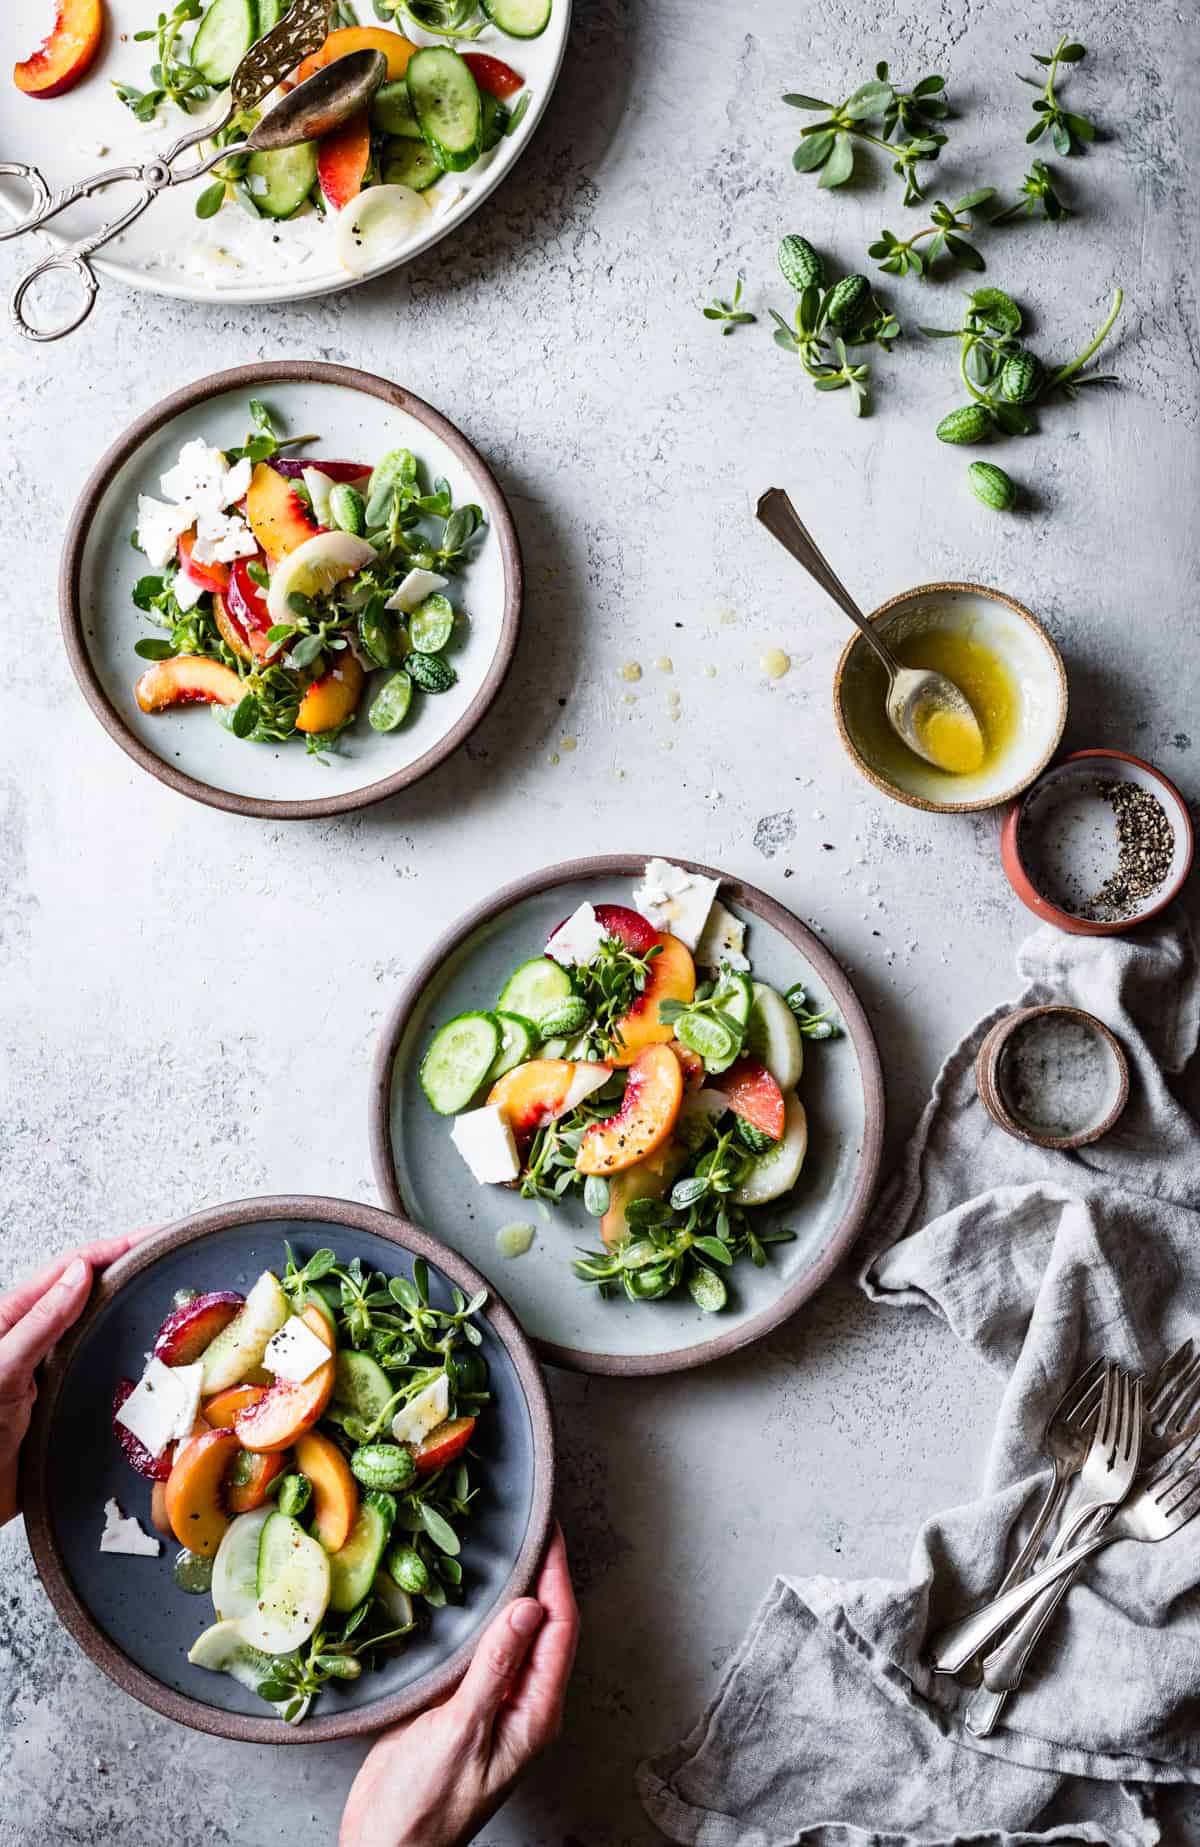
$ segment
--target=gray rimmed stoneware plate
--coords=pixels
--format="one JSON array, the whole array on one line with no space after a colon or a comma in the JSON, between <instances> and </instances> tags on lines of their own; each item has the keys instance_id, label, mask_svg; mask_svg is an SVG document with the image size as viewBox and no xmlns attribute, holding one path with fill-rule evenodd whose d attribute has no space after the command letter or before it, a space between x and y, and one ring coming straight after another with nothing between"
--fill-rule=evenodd
<instances>
[{"instance_id":1,"label":"gray rimmed stoneware plate","mask_svg":"<svg viewBox=\"0 0 1200 1847\"><path fill-rule=\"evenodd\" d=\"M571 1267L576 1245L598 1245L598 1226L573 1199L547 1215L508 1188L478 1186L450 1141L450 1123L432 1111L420 1087L418 1066L435 1028L461 1011L493 1005L508 973L539 951L554 927L583 901L631 904L648 855L615 855L565 862L519 880L470 912L428 953L407 984L380 1039L371 1086L370 1139L377 1180L384 1200L455 1244L509 1298L544 1360L575 1370L628 1375L675 1371L699 1365L753 1341L785 1319L827 1279L861 1228L876 1184L883 1136L884 1092L878 1055L866 1016L847 977L822 943L786 909L756 887L683 859L673 863L721 881L721 898L749 924L746 947L755 975L782 990L800 981L821 1004L832 1003L845 1031L837 1040L805 1044L805 1069L798 1089L809 1118L809 1150L797 1188L779 1207L776 1222L796 1232L795 1242L770 1246L765 1270L743 1262L731 1273L729 1306L717 1315L704 1315L687 1296L634 1305L617 1293L606 1299L574 1278ZM518 1259L499 1255L496 1233L516 1220L536 1226L534 1246Z\"/></svg>"},{"instance_id":2,"label":"gray rimmed stoneware plate","mask_svg":"<svg viewBox=\"0 0 1200 1847\"><path fill-rule=\"evenodd\" d=\"M368 805L411 786L460 745L483 716L500 688L516 647L523 591L523 570L517 533L501 489L481 456L455 426L420 398L384 379L353 368L308 361L281 361L231 368L184 387L140 416L102 458L83 490L69 525L58 582L62 625L70 661L84 695L107 731L139 765L180 793L227 811L276 820L327 816ZM218 447L242 443L250 426L249 399L265 401L282 435L316 434L304 454L373 464L392 448L409 447L433 476L448 478L456 503L475 502L484 512L488 528L454 587L454 600L469 619L453 655L458 682L444 695L422 695L398 731L372 732L363 709L325 761L309 756L299 738L277 745L236 740L203 705L145 715L135 702L134 685L145 664L132 652L137 639L161 635L132 604L131 589L151 567L130 542L140 492L160 497L159 476L174 462L183 443L201 437Z\"/></svg>"},{"instance_id":3,"label":"gray rimmed stoneware plate","mask_svg":"<svg viewBox=\"0 0 1200 1847\"><path fill-rule=\"evenodd\" d=\"M150 1484L130 1469L111 1433L110 1410L113 1388L122 1375L138 1376L176 1288L245 1290L262 1270L281 1266L285 1238L301 1258L325 1247L389 1273L410 1275L414 1256L427 1259L434 1305L449 1305L452 1284L470 1296L485 1283L473 1267L417 1227L374 1208L330 1198L264 1197L210 1208L166 1227L103 1273L84 1317L43 1368L31 1434L23 1449L22 1503L35 1564L59 1617L89 1657L123 1690L181 1724L243 1742L298 1743L361 1734L400 1720L447 1693L464 1670L478 1632L497 1606L529 1588L550 1532L555 1456L550 1408L538 1364L514 1316L494 1292L480 1319L493 1399L474 1439L481 1487L475 1516L463 1527L464 1602L435 1613L429 1627L379 1669L323 1690L305 1721L295 1728L265 1716L261 1700L226 1676L188 1665L187 1650L213 1618L210 1598L182 1592L171 1575L176 1548L166 1541L158 1559L101 1553L98 1544L110 1495L149 1532Z\"/></svg>"},{"instance_id":4,"label":"gray rimmed stoneware plate","mask_svg":"<svg viewBox=\"0 0 1200 1847\"><path fill-rule=\"evenodd\" d=\"M536 40L516 41L489 27L471 48L502 58L523 76L530 103L515 132L463 174L445 174L427 194L428 220L353 277L338 261L333 223L310 208L283 222L252 218L232 201L206 222L195 217L195 202L208 180L168 188L136 223L101 251L94 267L130 287L178 298L226 303L286 302L336 292L394 269L423 253L457 227L502 183L536 132L561 70L570 26L572 0L555 0L547 30ZM53 191L111 166L146 163L172 144L189 124L178 110L164 108L150 124L140 124L116 96L114 81L145 91L155 52L154 42L135 42L134 34L153 27L158 8L144 0L107 0L108 26L96 61L72 90L49 100L26 97L5 82L5 155L38 166ZM0 67L8 71L44 39L55 10L43 0L8 0L0 10ZM74 206L55 222L51 243L73 242L128 209L133 193L120 185ZM0 176L0 215L15 219L29 208L29 189L22 181ZM440 42L406 22L404 36L414 42ZM31 265L46 247L38 236L27 240ZM370 5L357 8L365 26L379 28Z\"/></svg>"}]
</instances>

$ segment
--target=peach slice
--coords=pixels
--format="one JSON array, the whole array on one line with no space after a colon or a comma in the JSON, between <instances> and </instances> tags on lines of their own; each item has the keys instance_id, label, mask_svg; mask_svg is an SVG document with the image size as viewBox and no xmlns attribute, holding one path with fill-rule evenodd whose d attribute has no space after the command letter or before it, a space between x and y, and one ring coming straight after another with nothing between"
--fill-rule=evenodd
<instances>
[{"instance_id":1,"label":"peach slice","mask_svg":"<svg viewBox=\"0 0 1200 1847\"><path fill-rule=\"evenodd\" d=\"M387 82L404 77L409 61L418 47L396 32L382 27L345 27L331 32L321 47L302 61L297 72L297 80L303 81L328 64L355 51L370 49L381 51L387 60Z\"/></svg>"},{"instance_id":2,"label":"peach slice","mask_svg":"<svg viewBox=\"0 0 1200 1847\"><path fill-rule=\"evenodd\" d=\"M335 1382L334 1339L327 1320L315 1307L305 1309L301 1318L330 1350L331 1357L305 1381L279 1381L268 1389L260 1400L234 1415L234 1430L243 1448L256 1453L286 1450L320 1418L331 1399Z\"/></svg>"},{"instance_id":3,"label":"peach slice","mask_svg":"<svg viewBox=\"0 0 1200 1847\"><path fill-rule=\"evenodd\" d=\"M230 565L221 562L201 563L193 557L197 536L194 528L179 536L177 543L177 556L181 571L204 590L211 592L222 592L227 589L230 579Z\"/></svg>"},{"instance_id":4,"label":"peach slice","mask_svg":"<svg viewBox=\"0 0 1200 1847\"><path fill-rule=\"evenodd\" d=\"M226 1388L208 1399L202 1407L204 1418L211 1428L231 1428L238 1413L261 1400L266 1394L267 1387L248 1384L242 1384Z\"/></svg>"},{"instance_id":5,"label":"peach slice","mask_svg":"<svg viewBox=\"0 0 1200 1847\"><path fill-rule=\"evenodd\" d=\"M331 1553L339 1551L346 1542L358 1513L359 1503L358 1485L342 1452L335 1443L318 1431L310 1429L298 1438L295 1445L296 1467L311 1481L313 1493L313 1529L325 1550Z\"/></svg>"},{"instance_id":6,"label":"peach slice","mask_svg":"<svg viewBox=\"0 0 1200 1847\"><path fill-rule=\"evenodd\" d=\"M141 711L151 713L181 704L204 703L231 706L240 702L245 689L237 674L221 663L198 655L182 655L158 662L141 675L135 686L135 696Z\"/></svg>"},{"instance_id":7,"label":"peach slice","mask_svg":"<svg viewBox=\"0 0 1200 1847\"><path fill-rule=\"evenodd\" d=\"M630 1065L625 1093L618 1111L610 1118L586 1130L575 1161L576 1169L585 1174L608 1175L631 1167L659 1148L669 1137L678 1116L683 1096L682 1069L669 1045L645 1045Z\"/></svg>"},{"instance_id":8,"label":"peach slice","mask_svg":"<svg viewBox=\"0 0 1200 1847\"><path fill-rule=\"evenodd\" d=\"M364 109L344 122L337 128L321 136L318 146L317 172L322 194L330 206L338 211L361 191L371 154L370 120L368 111Z\"/></svg>"},{"instance_id":9,"label":"peach slice","mask_svg":"<svg viewBox=\"0 0 1200 1847\"><path fill-rule=\"evenodd\" d=\"M273 562L277 562L314 535L319 529L311 513L298 498L288 480L266 462L259 462L254 468L246 502L247 520L261 548Z\"/></svg>"},{"instance_id":10,"label":"peach slice","mask_svg":"<svg viewBox=\"0 0 1200 1847\"><path fill-rule=\"evenodd\" d=\"M339 655L334 665L319 679L310 684L301 700L296 720L296 730L311 734L329 731L343 724L357 709L364 682L364 672L355 656L347 649Z\"/></svg>"},{"instance_id":11,"label":"peach slice","mask_svg":"<svg viewBox=\"0 0 1200 1847\"><path fill-rule=\"evenodd\" d=\"M616 1025L613 1035L618 1044L612 1061L619 1066L631 1065L645 1046L669 1043L674 1037L673 1027L659 1022L659 1003L668 999L690 1004L695 992L695 968L691 953L679 939L668 933L659 933L659 953L651 960L646 987L629 1011Z\"/></svg>"},{"instance_id":12,"label":"peach slice","mask_svg":"<svg viewBox=\"0 0 1200 1847\"><path fill-rule=\"evenodd\" d=\"M224 1503L224 1477L240 1445L233 1429L213 1430L194 1437L180 1447L165 1485L165 1510L172 1530L181 1545L204 1556L214 1556L229 1522Z\"/></svg>"},{"instance_id":13,"label":"peach slice","mask_svg":"<svg viewBox=\"0 0 1200 1847\"><path fill-rule=\"evenodd\" d=\"M551 1059L533 1059L514 1067L499 1078L488 1093L487 1104L501 1107L519 1147L526 1147L537 1131L574 1108L611 1076L611 1066L601 1064Z\"/></svg>"},{"instance_id":14,"label":"peach slice","mask_svg":"<svg viewBox=\"0 0 1200 1847\"><path fill-rule=\"evenodd\" d=\"M105 18L103 0L58 0L54 25L42 45L27 59L16 64L13 72L16 88L34 98L46 99L65 93L83 76L95 58L102 38Z\"/></svg>"},{"instance_id":15,"label":"peach slice","mask_svg":"<svg viewBox=\"0 0 1200 1847\"><path fill-rule=\"evenodd\" d=\"M418 1446L415 1455L416 1466L419 1474L428 1474L456 1459L466 1448L474 1431L477 1420L473 1417L457 1417L436 1427Z\"/></svg>"},{"instance_id":16,"label":"peach slice","mask_svg":"<svg viewBox=\"0 0 1200 1847\"><path fill-rule=\"evenodd\" d=\"M223 595L218 592L213 595L212 613L221 637L232 652L241 659L249 661L254 658L247 636L239 625Z\"/></svg>"},{"instance_id":17,"label":"peach slice","mask_svg":"<svg viewBox=\"0 0 1200 1847\"><path fill-rule=\"evenodd\" d=\"M151 1499L151 1521L159 1533L166 1537L172 1537L172 1527L167 1514L166 1481L155 1481L152 1486Z\"/></svg>"},{"instance_id":18,"label":"peach slice","mask_svg":"<svg viewBox=\"0 0 1200 1847\"><path fill-rule=\"evenodd\" d=\"M627 1207L636 1200L647 1198L662 1199L686 1164L688 1153L686 1147L670 1141L642 1160L614 1174L610 1180L609 1205L600 1222L601 1239L611 1250L627 1240L631 1232L626 1216Z\"/></svg>"},{"instance_id":19,"label":"peach slice","mask_svg":"<svg viewBox=\"0 0 1200 1847\"><path fill-rule=\"evenodd\" d=\"M287 1466L289 1454L285 1451L256 1454L241 1448L235 1455L225 1478L224 1487L225 1506L231 1516L253 1511L267 1500L270 1485Z\"/></svg>"},{"instance_id":20,"label":"peach slice","mask_svg":"<svg viewBox=\"0 0 1200 1847\"><path fill-rule=\"evenodd\" d=\"M195 1363L220 1332L244 1308L244 1298L238 1292L218 1291L200 1295L168 1315L160 1327L152 1351L166 1366L177 1366Z\"/></svg>"}]
</instances>

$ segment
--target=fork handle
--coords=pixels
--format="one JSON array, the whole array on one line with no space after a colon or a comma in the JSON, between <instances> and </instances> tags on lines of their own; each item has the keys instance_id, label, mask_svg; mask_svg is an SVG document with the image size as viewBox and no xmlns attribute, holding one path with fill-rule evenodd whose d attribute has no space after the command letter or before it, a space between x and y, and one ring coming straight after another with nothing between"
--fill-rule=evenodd
<instances>
[{"instance_id":1,"label":"fork handle","mask_svg":"<svg viewBox=\"0 0 1200 1847\"><path fill-rule=\"evenodd\" d=\"M1001 1591L1007 1590L1011 1585L1025 1579L1029 1574L1040 1551L1046 1533L1058 1515L1069 1486L1070 1474L1060 1465L1056 1465L1054 1478L1048 1490L1029 1534L1005 1575L1000 1586Z\"/></svg>"},{"instance_id":2,"label":"fork handle","mask_svg":"<svg viewBox=\"0 0 1200 1847\"><path fill-rule=\"evenodd\" d=\"M994 1635L1038 1597L1046 1587L1069 1575L1087 1558L1120 1535L1105 1531L1068 1550L1056 1561L1048 1564L1024 1581L1013 1586L972 1614L947 1626L932 1641L930 1656L936 1672L956 1674Z\"/></svg>"}]
</instances>

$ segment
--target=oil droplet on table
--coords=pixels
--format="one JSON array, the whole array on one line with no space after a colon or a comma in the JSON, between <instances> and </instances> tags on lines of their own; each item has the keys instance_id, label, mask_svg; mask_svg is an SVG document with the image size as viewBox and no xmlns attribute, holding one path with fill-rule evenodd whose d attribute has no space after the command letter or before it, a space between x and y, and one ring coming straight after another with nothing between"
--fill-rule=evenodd
<instances>
[{"instance_id":1,"label":"oil droplet on table","mask_svg":"<svg viewBox=\"0 0 1200 1847\"><path fill-rule=\"evenodd\" d=\"M636 660L630 660L619 669L620 676L623 680L633 683L641 680L643 671L641 666Z\"/></svg>"},{"instance_id":2,"label":"oil droplet on table","mask_svg":"<svg viewBox=\"0 0 1200 1847\"><path fill-rule=\"evenodd\" d=\"M732 611L724 610L719 614L719 623L723 626L733 626L736 622L736 616Z\"/></svg>"},{"instance_id":3,"label":"oil droplet on table","mask_svg":"<svg viewBox=\"0 0 1200 1847\"><path fill-rule=\"evenodd\" d=\"M576 750L578 741L575 736L566 736L562 738L560 747L562 751L568 752L572 752Z\"/></svg>"},{"instance_id":4,"label":"oil droplet on table","mask_svg":"<svg viewBox=\"0 0 1200 1847\"><path fill-rule=\"evenodd\" d=\"M535 1236L535 1227L530 1223L517 1222L500 1228L496 1234L496 1246L500 1255L510 1259L518 1257L526 1253L533 1244Z\"/></svg>"},{"instance_id":5,"label":"oil droplet on table","mask_svg":"<svg viewBox=\"0 0 1200 1847\"><path fill-rule=\"evenodd\" d=\"M552 765L558 765L561 760L558 752L550 752L548 758L548 762Z\"/></svg>"},{"instance_id":6,"label":"oil droplet on table","mask_svg":"<svg viewBox=\"0 0 1200 1847\"><path fill-rule=\"evenodd\" d=\"M704 670L705 676L711 679L717 677L717 668L711 664L706 666Z\"/></svg>"},{"instance_id":7,"label":"oil droplet on table","mask_svg":"<svg viewBox=\"0 0 1200 1847\"><path fill-rule=\"evenodd\" d=\"M761 667L767 678L780 679L790 671L791 663L789 655L780 648L776 647L766 651L761 658Z\"/></svg>"},{"instance_id":8,"label":"oil droplet on table","mask_svg":"<svg viewBox=\"0 0 1200 1847\"><path fill-rule=\"evenodd\" d=\"M185 1548L179 1551L173 1564L173 1577L178 1588L190 1594L205 1594L212 1588L213 1558L196 1554Z\"/></svg>"},{"instance_id":9,"label":"oil droplet on table","mask_svg":"<svg viewBox=\"0 0 1200 1847\"><path fill-rule=\"evenodd\" d=\"M622 702L629 705L637 704L637 695L632 693L625 693L622 697Z\"/></svg>"},{"instance_id":10,"label":"oil droplet on table","mask_svg":"<svg viewBox=\"0 0 1200 1847\"><path fill-rule=\"evenodd\" d=\"M664 655L657 658L654 664L657 669L664 673L672 673L674 670L673 660L668 656Z\"/></svg>"}]
</instances>

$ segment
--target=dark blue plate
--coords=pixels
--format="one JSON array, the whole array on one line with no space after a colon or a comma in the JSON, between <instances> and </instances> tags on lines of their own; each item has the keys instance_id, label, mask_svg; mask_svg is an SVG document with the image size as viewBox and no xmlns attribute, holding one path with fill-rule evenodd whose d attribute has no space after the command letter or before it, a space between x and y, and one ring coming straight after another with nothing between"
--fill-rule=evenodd
<instances>
[{"instance_id":1,"label":"dark blue plate","mask_svg":"<svg viewBox=\"0 0 1200 1847\"><path fill-rule=\"evenodd\" d=\"M34 1561L58 1614L91 1659L126 1691L180 1723L238 1740L287 1743L369 1732L409 1715L447 1693L462 1673L479 1631L499 1604L528 1590L550 1531L555 1455L549 1405L536 1359L509 1309L469 1264L411 1223L367 1206L316 1197L268 1197L210 1209L176 1223L132 1251L100 1279L85 1318L47 1364L24 1457L23 1502ZM112 1496L150 1532L150 1484L128 1466L111 1431L112 1390L123 1375L137 1378L176 1289L246 1291L263 1269L282 1270L286 1239L301 1260L325 1246L390 1275L410 1275L414 1256L428 1260L433 1305L451 1307L450 1288L490 1291L480 1322L493 1399L476 1432L478 1497L474 1517L463 1525L464 1601L436 1612L405 1648L355 1680L326 1686L301 1726L287 1726L229 1677L189 1665L186 1653L200 1632L215 1620L210 1597L181 1592L171 1573L178 1546L166 1539L159 1559L100 1553L105 1501Z\"/></svg>"}]
</instances>

